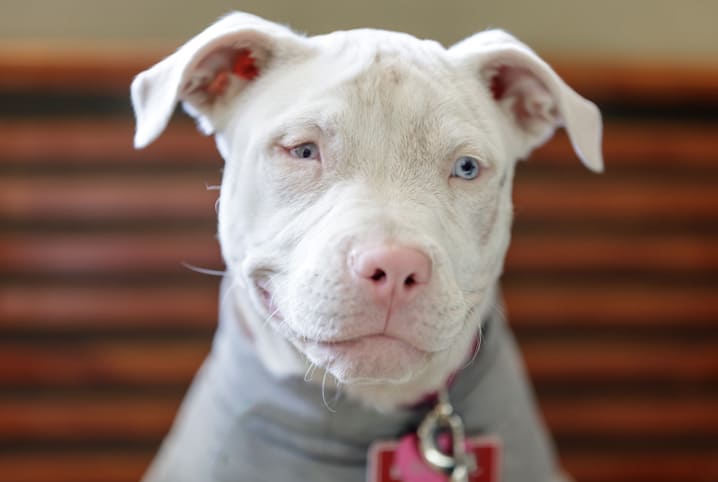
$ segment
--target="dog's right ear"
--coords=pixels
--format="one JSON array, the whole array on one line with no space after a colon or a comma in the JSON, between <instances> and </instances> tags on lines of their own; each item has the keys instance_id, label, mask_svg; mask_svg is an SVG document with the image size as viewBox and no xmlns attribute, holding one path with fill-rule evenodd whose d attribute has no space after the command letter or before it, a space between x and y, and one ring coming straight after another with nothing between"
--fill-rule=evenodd
<instances>
[{"instance_id":1,"label":"dog's right ear","mask_svg":"<svg viewBox=\"0 0 718 482\"><path fill-rule=\"evenodd\" d=\"M249 14L237 12L224 17L190 40L171 55L149 69L136 76L131 86L131 97L136 119L135 148L142 148L154 141L164 130L178 102L182 102L186 111L197 119L200 129L206 134L210 134L221 128L223 107L250 84L259 80L265 71L280 63L310 53L305 38L280 25Z\"/></svg>"}]
</instances>

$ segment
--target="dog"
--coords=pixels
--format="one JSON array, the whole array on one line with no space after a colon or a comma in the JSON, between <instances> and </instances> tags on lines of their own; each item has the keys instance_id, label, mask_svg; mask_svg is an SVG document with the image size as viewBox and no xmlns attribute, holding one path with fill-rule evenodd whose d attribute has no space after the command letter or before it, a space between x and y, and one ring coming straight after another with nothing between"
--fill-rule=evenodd
<instances>
[{"instance_id":1,"label":"dog","mask_svg":"<svg viewBox=\"0 0 718 482\"><path fill-rule=\"evenodd\" d=\"M514 165L564 126L577 156L591 171L602 171L601 114L594 104L578 95L531 49L503 30L482 31L449 48L402 33L365 29L308 37L248 13L232 13L222 18L132 81L131 96L136 118L135 148L144 148L163 132L179 102L205 135L212 135L225 162L218 206L218 236L226 269L220 296L220 318L211 353L200 370L157 457L145 475L145 482L281 481L449 480L453 473L434 471L434 479L396 473L395 466L381 476L371 473L370 445L412 434L434 409L437 393L446 392L467 436L489 435L499 453L494 472L463 480L526 482L558 480L562 474L511 335L502 316L498 283L510 237Z\"/></svg>"}]
</instances>

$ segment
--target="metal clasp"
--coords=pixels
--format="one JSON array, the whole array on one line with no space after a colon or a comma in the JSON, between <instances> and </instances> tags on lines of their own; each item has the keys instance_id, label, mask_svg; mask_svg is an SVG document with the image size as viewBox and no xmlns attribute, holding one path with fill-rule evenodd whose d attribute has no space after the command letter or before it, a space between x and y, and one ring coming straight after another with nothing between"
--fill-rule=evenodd
<instances>
[{"instance_id":1,"label":"metal clasp","mask_svg":"<svg viewBox=\"0 0 718 482\"><path fill-rule=\"evenodd\" d=\"M420 453L425 462L434 469L441 471L450 475L450 482L468 482L470 474L478 468L474 454L467 454L465 448L465 435L463 422L455 412L449 400L448 391L443 388L439 393L439 401L432 411L428 413L420 425L417 432L419 440ZM443 431L448 431L451 436L453 454L445 454L437 445L437 436Z\"/></svg>"}]
</instances>

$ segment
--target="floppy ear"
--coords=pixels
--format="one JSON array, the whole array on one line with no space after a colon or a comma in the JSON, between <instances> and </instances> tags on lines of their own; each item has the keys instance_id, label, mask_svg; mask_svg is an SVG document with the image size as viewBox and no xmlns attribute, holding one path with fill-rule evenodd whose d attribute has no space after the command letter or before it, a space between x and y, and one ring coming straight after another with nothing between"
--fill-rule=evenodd
<instances>
[{"instance_id":1,"label":"floppy ear","mask_svg":"<svg viewBox=\"0 0 718 482\"><path fill-rule=\"evenodd\" d=\"M508 118L512 126L524 140L524 157L551 137L557 127L565 127L575 152L586 167L597 172L604 170L601 148L602 125L600 112L596 106L573 91L551 68L527 46L512 36L500 30L489 30L472 36L450 48L448 52L475 73L486 90Z\"/></svg>"},{"instance_id":2,"label":"floppy ear","mask_svg":"<svg viewBox=\"0 0 718 482\"><path fill-rule=\"evenodd\" d=\"M136 76L131 86L131 96L137 124L134 142L136 148L145 147L157 138L165 128L178 102L182 102L185 110L197 120L201 130L209 135L221 127L222 108L245 87L262 76L265 71L289 59L308 52L304 39L287 28L252 15L238 12L224 17L190 40L171 55L149 69Z\"/></svg>"}]
</instances>

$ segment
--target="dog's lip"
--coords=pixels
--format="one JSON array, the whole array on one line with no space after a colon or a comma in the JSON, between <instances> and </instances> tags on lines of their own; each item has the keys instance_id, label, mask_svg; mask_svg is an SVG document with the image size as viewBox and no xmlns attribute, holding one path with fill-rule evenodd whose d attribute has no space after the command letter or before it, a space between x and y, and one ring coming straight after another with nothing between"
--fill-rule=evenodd
<instances>
[{"instance_id":1,"label":"dog's lip","mask_svg":"<svg viewBox=\"0 0 718 482\"><path fill-rule=\"evenodd\" d=\"M374 338L380 338L395 339L400 340L396 337L382 333L372 333L370 334L360 335L348 338L334 339L320 340L322 339L310 339L307 341L323 345L345 346L356 342L361 339L365 339L368 340Z\"/></svg>"},{"instance_id":2,"label":"dog's lip","mask_svg":"<svg viewBox=\"0 0 718 482\"><path fill-rule=\"evenodd\" d=\"M303 342L307 345L312 345L327 349L348 350L362 342L397 342L420 352L426 351L416 346L409 341L400 337L384 333L369 333L346 338L330 339L304 339Z\"/></svg>"}]
</instances>

